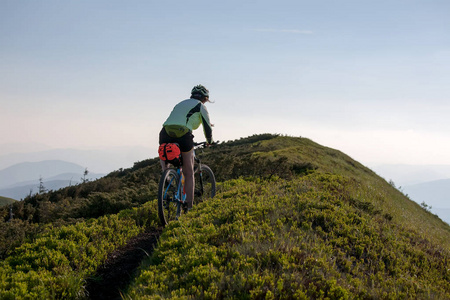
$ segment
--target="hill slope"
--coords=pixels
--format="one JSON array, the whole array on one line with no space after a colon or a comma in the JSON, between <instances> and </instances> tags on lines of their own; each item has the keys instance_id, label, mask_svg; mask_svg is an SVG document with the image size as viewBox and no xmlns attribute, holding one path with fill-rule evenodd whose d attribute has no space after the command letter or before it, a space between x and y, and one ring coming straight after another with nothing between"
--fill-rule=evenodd
<instances>
[{"instance_id":1,"label":"hill slope","mask_svg":"<svg viewBox=\"0 0 450 300\"><path fill-rule=\"evenodd\" d=\"M357 183L353 188L358 198L363 197L363 201L371 203L377 210L381 210L390 215L398 222L407 228L414 230L425 236L431 237L450 250L450 227L436 216L432 215L372 171L347 155L337 150L322 146L306 138L299 138L267 135L269 136L257 136L228 143L203 155L209 164L214 166L214 170L220 180L242 176L257 176L261 178L268 177L272 174L287 179L293 176L301 176L313 172L336 174L350 178ZM368 186L368 192L364 195L360 187Z\"/></svg>"},{"instance_id":2,"label":"hill slope","mask_svg":"<svg viewBox=\"0 0 450 300\"><path fill-rule=\"evenodd\" d=\"M265 181L254 179L228 181L221 186L222 191L217 198L203 204L179 222L172 223L161 236L158 247L147 263L142 266L140 274L127 293L128 299L148 299L145 297L180 298L184 297L220 299L230 298L239 299L394 299L447 299L450 294L450 258L449 251L429 241L426 237L399 224L392 215L375 207L367 196L371 195L371 188L342 175L316 173L287 181L281 180Z\"/></svg>"},{"instance_id":3,"label":"hill slope","mask_svg":"<svg viewBox=\"0 0 450 300\"><path fill-rule=\"evenodd\" d=\"M16 200L9 198L0 196L0 207L8 205L15 202Z\"/></svg>"},{"instance_id":4,"label":"hill slope","mask_svg":"<svg viewBox=\"0 0 450 300\"><path fill-rule=\"evenodd\" d=\"M307 139L277 137L248 143L249 139L228 144L207 154L219 177L244 175L246 179L226 181L220 187L216 198L203 204L179 222L172 223L161 236L159 245L147 263L142 266L140 274L126 295L134 300L158 295L163 297L305 299L329 298L334 299L359 298L363 299L404 298L427 299L447 299L450 295L450 227L438 218L423 209L370 170L338 151L317 144ZM232 152L241 146L238 156Z\"/></svg>"},{"instance_id":5,"label":"hill slope","mask_svg":"<svg viewBox=\"0 0 450 300\"><path fill-rule=\"evenodd\" d=\"M392 298L445 299L450 297L450 227L435 216L423 209L370 170L339 151L321 146L307 139L268 135L260 135L221 144L197 153L215 172L219 181L217 197L195 207L190 213L166 227L155 250L141 267L140 273L127 292L126 298L193 297L198 298L282 298L381 299ZM0 288L0 295L19 298L33 288L43 298L53 295L83 295L85 279L94 276L98 267L126 236L130 238L157 222L155 197L160 171L158 158L136 163L133 168L114 172L96 181L28 198L14 205L15 222L0 224L15 240L3 249L5 259L0 266L5 270ZM105 232L106 246L96 247L97 237L86 236L85 232ZM115 239L111 232L111 223L122 231L122 237ZM35 232L19 241L15 232ZM88 251L94 251L98 258L94 260L89 258ZM58 263L42 257L43 253L48 257L58 257ZM7 210L0 210L0 215L6 216ZM83 247L73 246L83 242Z\"/></svg>"}]
</instances>

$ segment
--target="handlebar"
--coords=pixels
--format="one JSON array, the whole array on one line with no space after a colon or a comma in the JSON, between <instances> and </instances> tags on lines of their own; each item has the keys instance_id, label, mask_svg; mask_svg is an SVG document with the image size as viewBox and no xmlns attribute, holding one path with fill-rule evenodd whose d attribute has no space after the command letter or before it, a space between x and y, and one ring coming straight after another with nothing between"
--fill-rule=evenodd
<instances>
[{"instance_id":1,"label":"handlebar","mask_svg":"<svg viewBox=\"0 0 450 300\"><path fill-rule=\"evenodd\" d=\"M202 142L198 143L194 142L194 147L204 147L217 145L220 142L218 141L211 144L206 143L208 142Z\"/></svg>"}]
</instances>

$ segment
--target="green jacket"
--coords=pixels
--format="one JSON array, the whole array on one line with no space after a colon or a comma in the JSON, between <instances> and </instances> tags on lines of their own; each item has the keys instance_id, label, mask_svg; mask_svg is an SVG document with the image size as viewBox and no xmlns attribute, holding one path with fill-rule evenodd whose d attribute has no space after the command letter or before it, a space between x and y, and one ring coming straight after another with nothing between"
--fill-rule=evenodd
<instances>
[{"instance_id":1,"label":"green jacket","mask_svg":"<svg viewBox=\"0 0 450 300\"><path fill-rule=\"evenodd\" d=\"M169 135L173 137L180 137L187 133L196 129L202 124L207 142L211 144L213 142L212 135L212 129L208 112L205 105L200 101L196 99L189 99L182 101L174 107L168 118L163 125Z\"/></svg>"}]
</instances>

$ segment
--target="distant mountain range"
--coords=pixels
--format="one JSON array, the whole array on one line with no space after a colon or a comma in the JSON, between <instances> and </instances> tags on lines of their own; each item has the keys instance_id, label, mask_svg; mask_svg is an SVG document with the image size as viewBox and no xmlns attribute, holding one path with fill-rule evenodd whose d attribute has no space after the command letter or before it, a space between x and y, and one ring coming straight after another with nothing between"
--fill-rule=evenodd
<instances>
[{"instance_id":1,"label":"distant mountain range","mask_svg":"<svg viewBox=\"0 0 450 300\"><path fill-rule=\"evenodd\" d=\"M46 190L57 190L64 187L80 183L83 179L90 180L94 180L103 176L106 174L91 173L88 169L88 174L84 178L84 173L86 169L79 165L69 162L57 160L50 160L39 162L27 162L14 165L0 171L0 196L20 200L31 194L35 194L39 191L40 179L42 179L43 185Z\"/></svg>"},{"instance_id":2,"label":"distant mountain range","mask_svg":"<svg viewBox=\"0 0 450 300\"><path fill-rule=\"evenodd\" d=\"M444 218L446 222L450 224L450 179L444 179L438 180L403 187L404 194L405 192L411 199L418 203L424 202L428 205L432 207L431 211L439 215L448 217Z\"/></svg>"},{"instance_id":3,"label":"distant mountain range","mask_svg":"<svg viewBox=\"0 0 450 300\"><path fill-rule=\"evenodd\" d=\"M56 176L63 173L76 173L83 174L85 168L79 165L70 162L58 160L45 160L47 161L35 162L25 162L14 165L0 171L0 189L21 182L37 180L41 177L45 179Z\"/></svg>"},{"instance_id":4,"label":"distant mountain range","mask_svg":"<svg viewBox=\"0 0 450 300\"><path fill-rule=\"evenodd\" d=\"M39 182L39 178L42 177L46 189L52 190L56 190L63 187L76 184L80 182L86 167L89 172L87 179L92 180L103 176L115 170L131 167L137 162L157 156L157 150L149 147L135 146L130 146L116 147L104 149L87 150L71 149L49 149L45 145L35 144L27 144L26 148L31 150L31 152L15 152L24 149L24 145L2 144L0 151L0 196L8 197L19 200L38 191Z\"/></svg>"},{"instance_id":5,"label":"distant mountain range","mask_svg":"<svg viewBox=\"0 0 450 300\"><path fill-rule=\"evenodd\" d=\"M450 165L410 165L393 164L389 165L379 165L371 168L379 175L388 181L392 180L397 188L409 196L410 199L420 204L423 202L432 207L431 212L438 215L441 219L450 224Z\"/></svg>"},{"instance_id":6,"label":"distant mountain range","mask_svg":"<svg viewBox=\"0 0 450 300\"><path fill-rule=\"evenodd\" d=\"M149 158L153 158L157 156L156 148L144 147L139 146L133 147L126 146L96 150L62 149L56 149L23 153L18 152L5 154L0 154L0 170L11 166L17 164L25 162L39 162L47 160L58 160L75 163L93 172L102 173L108 173L118 169L132 167L135 162L141 161ZM0 186L2 185L0 180Z\"/></svg>"},{"instance_id":7,"label":"distant mountain range","mask_svg":"<svg viewBox=\"0 0 450 300\"><path fill-rule=\"evenodd\" d=\"M409 186L417 184L422 183L445 179L450 179L450 165L415 165L393 164L387 164L383 165L379 165L370 167L380 176L387 180L387 181L392 180L397 187L404 186Z\"/></svg>"},{"instance_id":8,"label":"distant mountain range","mask_svg":"<svg viewBox=\"0 0 450 300\"><path fill-rule=\"evenodd\" d=\"M407 186L404 187L404 191L413 199L422 199L429 204L438 207L450 207L450 179L441 179L443 180L438 180Z\"/></svg>"}]
</instances>

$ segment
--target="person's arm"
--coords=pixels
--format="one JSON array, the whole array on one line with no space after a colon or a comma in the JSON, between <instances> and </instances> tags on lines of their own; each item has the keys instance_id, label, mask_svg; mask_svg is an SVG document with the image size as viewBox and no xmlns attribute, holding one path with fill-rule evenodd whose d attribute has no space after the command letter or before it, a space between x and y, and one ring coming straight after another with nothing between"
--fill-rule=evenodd
<instances>
[{"instance_id":1,"label":"person's arm","mask_svg":"<svg viewBox=\"0 0 450 300\"><path fill-rule=\"evenodd\" d=\"M208 144L212 144L213 143L212 132L212 124L210 123L209 114L205 106L203 105L201 105L201 115L204 132L205 137Z\"/></svg>"}]
</instances>

